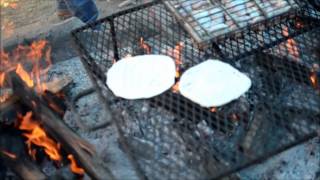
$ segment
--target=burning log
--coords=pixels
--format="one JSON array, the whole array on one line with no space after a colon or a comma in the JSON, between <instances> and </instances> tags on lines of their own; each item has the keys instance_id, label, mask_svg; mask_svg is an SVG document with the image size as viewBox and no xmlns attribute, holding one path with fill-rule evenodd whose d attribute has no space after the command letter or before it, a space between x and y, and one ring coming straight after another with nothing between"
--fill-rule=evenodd
<instances>
[{"instance_id":1,"label":"burning log","mask_svg":"<svg viewBox=\"0 0 320 180\"><path fill-rule=\"evenodd\" d=\"M72 82L71 78L66 76L66 77L59 78L54 80L47 83L46 84L47 89L45 93L44 92L44 96L47 102L55 102L50 105L53 106L53 109L59 109L60 111L64 111L65 109L65 105L60 102L57 102L57 98L53 95L56 94L60 92ZM1 89L1 93L0 100L3 96L4 98L3 94L5 94L5 99L2 103L1 99L0 101L0 117L3 118L4 114L16 108L15 105L20 99L20 97L14 94L11 88L6 88L5 90Z\"/></svg>"},{"instance_id":2,"label":"burning log","mask_svg":"<svg viewBox=\"0 0 320 180\"><path fill-rule=\"evenodd\" d=\"M40 170L35 164L30 161L16 157L15 155L5 151L1 151L0 149L1 153L0 154L0 159L5 162L5 164L9 166L14 173L18 176L23 179L46 179L46 175L42 172Z\"/></svg>"},{"instance_id":3,"label":"burning log","mask_svg":"<svg viewBox=\"0 0 320 180\"><path fill-rule=\"evenodd\" d=\"M66 87L72 82L72 78L67 76L63 76L63 77L56 79L53 80L49 82L45 83L46 88L47 90L48 91L55 94L61 91Z\"/></svg>"},{"instance_id":4,"label":"burning log","mask_svg":"<svg viewBox=\"0 0 320 180\"><path fill-rule=\"evenodd\" d=\"M5 102L1 103L0 104L0 117L2 117L1 115L13 108L13 106L19 99L19 97L17 96L12 96L8 98Z\"/></svg>"},{"instance_id":5,"label":"burning log","mask_svg":"<svg viewBox=\"0 0 320 180\"><path fill-rule=\"evenodd\" d=\"M22 138L18 132L18 131L13 130L6 126L4 127L0 127L0 157L1 163L2 163L12 171L14 172L16 176L20 177L22 179L46 179L46 175L39 169L35 163L30 160L26 155ZM11 145L14 144L14 146Z\"/></svg>"},{"instance_id":6,"label":"burning log","mask_svg":"<svg viewBox=\"0 0 320 180\"><path fill-rule=\"evenodd\" d=\"M64 167L60 169L55 172L54 174L50 175L51 176L47 178L47 180L51 180L64 179L76 179L76 175L71 172L69 168L70 167Z\"/></svg>"},{"instance_id":7,"label":"burning log","mask_svg":"<svg viewBox=\"0 0 320 180\"><path fill-rule=\"evenodd\" d=\"M82 139L65 124L54 111L52 111L44 101L36 95L34 91L28 88L24 83L15 73L11 73L10 76L13 87L13 92L20 97L22 102L31 108L38 118L41 119L41 123L45 130L53 137L59 142L61 143L66 151L74 155L75 159L77 159L80 165L84 168L86 173L91 177L95 179L114 179L111 173L108 169L103 167L101 161L97 155L93 147L86 141Z\"/></svg>"}]
</instances>

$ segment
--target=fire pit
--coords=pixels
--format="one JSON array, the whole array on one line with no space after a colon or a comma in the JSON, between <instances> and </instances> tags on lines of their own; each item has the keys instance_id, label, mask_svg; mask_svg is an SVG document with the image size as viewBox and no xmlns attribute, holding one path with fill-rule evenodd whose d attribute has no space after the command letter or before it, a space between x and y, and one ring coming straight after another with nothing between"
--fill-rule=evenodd
<instances>
[{"instance_id":1,"label":"fire pit","mask_svg":"<svg viewBox=\"0 0 320 180\"><path fill-rule=\"evenodd\" d=\"M66 179L80 177L86 174L93 178L99 179L111 176L107 169L102 166L99 159L96 155L95 149L87 141L83 139L66 125L62 119L67 109L67 102L66 97L62 90L72 81L71 78L65 78L47 79L47 74L51 66L51 47L47 40L33 41L30 45L19 45L11 52L0 51L1 62L0 75L0 156L1 162L0 166L5 166L0 170L1 177L6 179L10 177L5 174L10 172L14 172L14 177L18 177L26 179L37 179L58 178L67 175ZM52 173L44 173L41 169L40 164L48 164L54 169Z\"/></svg>"},{"instance_id":2,"label":"fire pit","mask_svg":"<svg viewBox=\"0 0 320 180\"><path fill-rule=\"evenodd\" d=\"M178 22L175 16L171 14L164 4L157 2L153 2L112 15L74 31L73 36L87 71L98 89L104 104L116 114L114 121L120 134L120 140L122 147L127 153L140 178L161 179L207 179L223 177L265 159L316 136L319 128L320 103L319 88L319 54L320 43L316 37L320 30L320 13L307 4L300 4L300 7L282 14L217 37L210 41L208 48L204 49L195 44L193 39ZM161 54L168 55L175 59L177 66L176 85L170 90L152 99L130 101L115 97L105 84L106 80L105 73L112 65L116 61L129 55L133 56L143 54ZM180 74L189 68L210 58L215 58L231 64L242 72L246 73L252 80L252 87L247 93L238 99L222 107L203 108L185 98L179 94L179 80Z\"/></svg>"}]
</instances>

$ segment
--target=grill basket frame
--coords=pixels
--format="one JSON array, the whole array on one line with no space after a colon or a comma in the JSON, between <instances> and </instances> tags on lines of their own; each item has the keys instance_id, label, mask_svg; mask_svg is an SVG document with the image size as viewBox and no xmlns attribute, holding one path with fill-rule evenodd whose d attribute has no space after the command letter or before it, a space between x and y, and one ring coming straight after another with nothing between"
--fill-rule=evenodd
<instances>
[{"instance_id":1,"label":"grill basket frame","mask_svg":"<svg viewBox=\"0 0 320 180\"><path fill-rule=\"evenodd\" d=\"M293 39L306 49L315 46L303 40L316 41L308 36L314 37L320 30L320 14L307 4L296 11L274 17L246 28L238 30L210 41L210 46L205 50L193 42L192 38L178 23L174 16L160 2L151 2L112 15L80 28L73 31L72 36L74 40L82 61L106 108L111 108L115 115L113 120L119 132L120 141L140 178L145 179L168 179L183 178L187 179L202 178L214 179L229 175L253 164L258 163L289 148L302 143L318 135L316 130L320 122L318 113L306 120L307 124L300 124L295 121L290 123L286 122L290 117L307 117L308 112L287 108L285 112L280 108L274 106L274 97L260 95L256 96L254 91L252 96L259 99L251 108L251 103L245 102L249 107L244 112L236 110L243 104L235 102L218 109L215 114L208 109L202 108L178 94L169 91L150 100L137 101L143 106L147 103L148 111L159 111L169 117L174 116L174 124L166 125L161 118L156 119L156 124L151 123L151 127L144 125L140 127L149 127L154 141L151 149L161 148L166 149L166 144L182 146L189 142L191 150L183 150L194 154L199 151L200 165L204 160L206 153L210 152L210 159L206 164L209 168L192 174L193 170L185 174L171 170L169 166L161 167L161 158L148 160L156 166L145 163L142 157L137 154L129 136L136 127L127 127L127 116L117 109L124 106L132 110L124 110L132 113L136 107L133 102L113 97L105 84L106 78L104 73L112 64L113 60L119 60L128 54L137 55L146 53L139 46L139 38L143 37L146 43L150 45L154 53L166 52L183 40L186 51L182 53L187 65L181 68L184 70L209 58L217 58L236 66L237 62L251 68L240 67L240 70L249 71L257 65L262 69L262 82L271 83L270 92L276 91L278 84L272 81L282 76L305 87L305 85L312 95L312 83L307 79L312 70L309 64L300 64L293 61L294 57L288 56L280 53L288 53L287 42ZM171 144L169 140L157 140L159 132L155 125L179 129L178 138L187 139L183 144L175 142ZM184 134L199 131L196 126L200 124L202 119L207 120L207 126L213 129L216 145L213 145L201 136L194 135L190 137ZM273 145L269 147L262 147L263 143L255 142L261 140L266 142L277 141L279 137L282 137L281 145ZM163 158L181 168L186 165L179 165L179 159ZM272 136L270 131L281 127L285 132ZM283 35L284 26L288 28L288 35ZM270 127L266 131L256 130L262 127ZM306 60L314 63L314 55ZM161 132L169 137L174 135L167 132ZM277 66L276 60L280 60L284 63ZM109 104L117 104L121 104L112 108ZM211 163L218 163L217 167L213 167ZM248 145L243 141L249 141L253 144ZM135 123L141 123L144 119L135 121ZM267 76L264 75L263 71L267 71ZM235 113L236 117L229 116ZM273 72L274 76L268 77ZM302 26L296 24L302 22ZM264 114L261 116L252 114L258 114ZM150 171L145 169L150 167Z\"/></svg>"}]
</instances>

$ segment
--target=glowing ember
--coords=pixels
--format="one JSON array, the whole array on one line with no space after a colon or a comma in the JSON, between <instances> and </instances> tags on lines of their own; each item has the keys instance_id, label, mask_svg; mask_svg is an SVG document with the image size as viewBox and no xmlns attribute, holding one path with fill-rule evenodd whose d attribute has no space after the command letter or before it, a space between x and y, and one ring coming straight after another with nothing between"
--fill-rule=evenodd
<instances>
[{"instance_id":1,"label":"glowing ember","mask_svg":"<svg viewBox=\"0 0 320 180\"><path fill-rule=\"evenodd\" d=\"M312 85L315 89L319 89L318 88L320 89L320 88L318 85L317 70L319 69L319 65L314 64L312 69L311 71L310 80L312 84Z\"/></svg>"},{"instance_id":2,"label":"glowing ember","mask_svg":"<svg viewBox=\"0 0 320 180\"><path fill-rule=\"evenodd\" d=\"M169 49L167 52L168 55L173 57L175 61L176 67L176 78L180 77L180 66L182 63L182 51L184 47L184 43L183 42L179 42L174 48L175 49Z\"/></svg>"},{"instance_id":3,"label":"glowing ember","mask_svg":"<svg viewBox=\"0 0 320 180\"><path fill-rule=\"evenodd\" d=\"M172 92L174 93L178 93L179 91L179 82L177 82L172 88Z\"/></svg>"},{"instance_id":4,"label":"glowing ember","mask_svg":"<svg viewBox=\"0 0 320 180\"><path fill-rule=\"evenodd\" d=\"M297 61L299 57L299 51L297 47L297 44L295 40L291 38L289 38L286 42L286 46L285 44L287 51L288 49L289 54L293 56L295 59ZM282 32L283 36L287 37L289 36L289 32L287 27L285 27Z\"/></svg>"},{"instance_id":5,"label":"glowing ember","mask_svg":"<svg viewBox=\"0 0 320 180\"><path fill-rule=\"evenodd\" d=\"M176 75L175 76L176 78L180 77L180 73L178 67L176 70Z\"/></svg>"},{"instance_id":6,"label":"glowing ember","mask_svg":"<svg viewBox=\"0 0 320 180\"><path fill-rule=\"evenodd\" d=\"M69 154L68 156L68 160L69 158L71 165L70 163L70 168L73 173L83 175L85 173L84 169L80 168L77 164L73 156L74 155Z\"/></svg>"},{"instance_id":7,"label":"glowing ember","mask_svg":"<svg viewBox=\"0 0 320 180\"><path fill-rule=\"evenodd\" d=\"M238 115L234 114L233 115L232 113L231 118L233 121L238 121L239 119Z\"/></svg>"},{"instance_id":8,"label":"glowing ember","mask_svg":"<svg viewBox=\"0 0 320 180\"><path fill-rule=\"evenodd\" d=\"M1 151L1 153L11 158L11 159L15 159L18 157L16 155L7 151Z\"/></svg>"},{"instance_id":9,"label":"glowing ember","mask_svg":"<svg viewBox=\"0 0 320 180\"><path fill-rule=\"evenodd\" d=\"M312 72L310 78L310 80L313 86L316 87L317 85L317 76L315 72Z\"/></svg>"},{"instance_id":10,"label":"glowing ember","mask_svg":"<svg viewBox=\"0 0 320 180\"><path fill-rule=\"evenodd\" d=\"M2 103L6 101L10 96L9 94L5 94L5 95L0 96L0 103Z\"/></svg>"},{"instance_id":11,"label":"glowing ember","mask_svg":"<svg viewBox=\"0 0 320 180\"><path fill-rule=\"evenodd\" d=\"M24 69L21 64L18 64L16 70L16 72L27 85L28 87L32 88L34 85L33 81L29 75Z\"/></svg>"},{"instance_id":12,"label":"glowing ember","mask_svg":"<svg viewBox=\"0 0 320 180\"><path fill-rule=\"evenodd\" d=\"M0 86L1 88L4 84L5 78L5 73L4 72L0 72Z\"/></svg>"},{"instance_id":13,"label":"glowing ember","mask_svg":"<svg viewBox=\"0 0 320 180\"><path fill-rule=\"evenodd\" d=\"M62 115L64 114L64 111L54 103L50 102L48 103L49 107L50 107L56 112Z\"/></svg>"},{"instance_id":14,"label":"glowing ember","mask_svg":"<svg viewBox=\"0 0 320 180\"><path fill-rule=\"evenodd\" d=\"M45 153L53 160L56 161L61 161L62 158L59 152L60 148L60 145L46 135L46 132L40 126L37 122L32 119L32 112L28 112L26 115L21 118L18 119L20 119L20 123L18 128L21 130L27 131L27 132L23 134L27 139L26 143L28 147L29 153L32 157L35 157L36 151L32 148L32 144L44 148Z\"/></svg>"},{"instance_id":15,"label":"glowing ember","mask_svg":"<svg viewBox=\"0 0 320 180\"><path fill-rule=\"evenodd\" d=\"M303 23L301 21L297 20L295 26L295 27L300 29L304 27Z\"/></svg>"},{"instance_id":16,"label":"glowing ember","mask_svg":"<svg viewBox=\"0 0 320 180\"><path fill-rule=\"evenodd\" d=\"M145 43L143 38L141 36L140 40L140 44L141 48L143 48L147 53L148 54L152 53L151 52L151 47L146 43Z\"/></svg>"},{"instance_id":17,"label":"glowing ember","mask_svg":"<svg viewBox=\"0 0 320 180\"><path fill-rule=\"evenodd\" d=\"M210 112L215 112L213 113L217 112L217 108L216 107L212 107L210 110Z\"/></svg>"}]
</instances>

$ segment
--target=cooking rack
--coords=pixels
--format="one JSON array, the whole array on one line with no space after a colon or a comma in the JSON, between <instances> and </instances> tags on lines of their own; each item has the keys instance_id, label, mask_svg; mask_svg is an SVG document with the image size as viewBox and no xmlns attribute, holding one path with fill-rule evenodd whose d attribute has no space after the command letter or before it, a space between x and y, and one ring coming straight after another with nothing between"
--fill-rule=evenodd
<instances>
[{"instance_id":1,"label":"cooking rack","mask_svg":"<svg viewBox=\"0 0 320 180\"><path fill-rule=\"evenodd\" d=\"M295 10L268 19L267 23L263 22L229 33L211 41L209 47L205 50L194 44L192 38L178 22L164 4L157 2L151 2L107 17L73 31L73 37L87 71L99 91L103 102L117 114L121 114L114 119L120 136L120 142L141 179L217 179L231 174L317 136L320 122L319 95L319 81L313 79L319 78L319 51L320 43L317 37L320 31L320 14L307 4ZM148 50L141 46L141 41L150 48L152 54L162 54L171 55L172 49L178 45L183 43L181 73L187 69L210 58L225 61L248 75L252 81L252 86L248 92L238 99L222 107L213 109L203 108L171 90L151 99L129 101L121 98L115 97L105 84L106 80L105 72L112 66L113 62L129 55L136 55L147 54Z\"/></svg>"},{"instance_id":2,"label":"cooking rack","mask_svg":"<svg viewBox=\"0 0 320 180\"><path fill-rule=\"evenodd\" d=\"M242 28L261 22L278 15L284 14L290 11L293 11L300 6L295 0L222 0L170 0L171 1L165 0L164 3L170 12L171 12L175 15L179 22L188 32L195 41L197 43L204 46L214 38L218 37L220 35L229 33Z\"/></svg>"}]
</instances>

